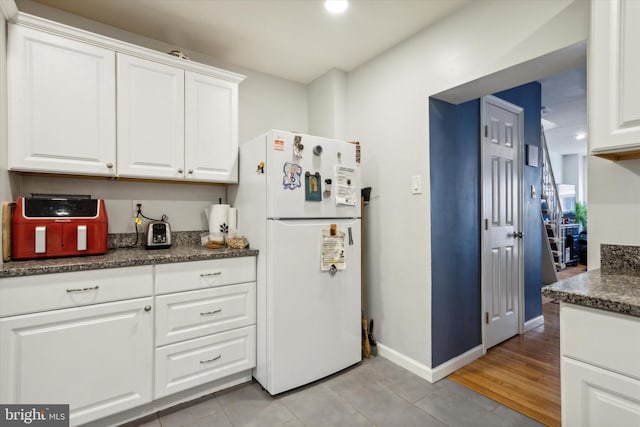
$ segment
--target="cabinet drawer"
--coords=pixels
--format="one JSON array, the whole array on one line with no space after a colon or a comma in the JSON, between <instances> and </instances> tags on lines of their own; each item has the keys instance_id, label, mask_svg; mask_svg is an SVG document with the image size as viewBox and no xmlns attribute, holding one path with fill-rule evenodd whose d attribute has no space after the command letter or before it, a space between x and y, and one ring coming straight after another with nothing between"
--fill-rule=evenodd
<instances>
[{"instance_id":1,"label":"cabinet drawer","mask_svg":"<svg viewBox=\"0 0 640 427\"><path fill-rule=\"evenodd\" d=\"M163 345L250 325L256 324L256 283L248 283L184 292L159 296L156 299L157 312L156 317L156 345Z\"/></svg>"},{"instance_id":2,"label":"cabinet drawer","mask_svg":"<svg viewBox=\"0 0 640 427\"><path fill-rule=\"evenodd\" d=\"M254 282L256 278L256 257L245 257L231 258L212 260L156 265L156 294L163 294L196 289L200 289L239 283Z\"/></svg>"},{"instance_id":3,"label":"cabinet drawer","mask_svg":"<svg viewBox=\"0 0 640 427\"><path fill-rule=\"evenodd\" d=\"M94 304L148 296L152 296L152 266L133 267L28 276L24 277L4 278L0 283L0 317Z\"/></svg>"},{"instance_id":4,"label":"cabinet drawer","mask_svg":"<svg viewBox=\"0 0 640 427\"><path fill-rule=\"evenodd\" d=\"M156 374L155 399L159 398L239 372L255 367L256 361L256 334L255 325L175 344L169 345L156 349Z\"/></svg>"},{"instance_id":5,"label":"cabinet drawer","mask_svg":"<svg viewBox=\"0 0 640 427\"><path fill-rule=\"evenodd\" d=\"M560 312L561 342L562 355L640 379L640 318L591 308L562 303Z\"/></svg>"}]
</instances>

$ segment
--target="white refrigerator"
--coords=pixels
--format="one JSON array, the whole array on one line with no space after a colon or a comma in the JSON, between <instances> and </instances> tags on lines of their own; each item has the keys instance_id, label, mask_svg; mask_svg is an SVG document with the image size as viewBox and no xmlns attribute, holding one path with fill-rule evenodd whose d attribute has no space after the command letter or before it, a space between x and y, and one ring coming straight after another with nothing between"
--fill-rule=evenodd
<instances>
[{"instance_id":1,"label":"white refrigerator","mask_svg":"<svg viewBox=\"0 0 640 427\"><path fill-rule=\"evenodd\" d=\"M361 285L360 167L356 145L340 141L284 131L272 130L240 146L239 165L239 184L229 188L229 198L238 211L238 230L248 238L251 247L259 250L257 270L257 364L252 375L270 394L274 395L312 382L355 364L361 360Z\"/></svg>"}]
</instances>

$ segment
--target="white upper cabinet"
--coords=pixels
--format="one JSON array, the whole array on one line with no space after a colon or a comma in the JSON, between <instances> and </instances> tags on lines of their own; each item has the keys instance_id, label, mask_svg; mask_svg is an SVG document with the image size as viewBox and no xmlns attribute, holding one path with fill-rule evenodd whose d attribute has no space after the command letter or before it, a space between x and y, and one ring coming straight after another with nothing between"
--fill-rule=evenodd
<instances>
[{"instance_id":1,"label":"white upper cabinet","mask_svg":"<svg viewBox=\"0 0 640 427\"><path fill-rule=\"evenodd\" d=\"M118 176L133 177L176 179L184 179L184 71L178 68L123 54L117 54L117 110L118 128L117 132Z\"/></svg>"},{"instance_id":2,"label":"white upper cabinet","mask_svg":"<svg viewBox=\"0 0 640 427\"><path fill-rule=\"evenodd\" d=\"M116 149L115 136L116 129L115 114L115 52L103 48L17 25L8 24L8 59L9 133L8 167L12 170L115 176Z\"/></svg>"},{"instance_id":3,"label":"white upper cabinet","mask_svg":"<svg viewBox=\"0 0 640 427\"><path fill-rule=\"evenodd\" d=\"M592 18L590 48L589 87L589 146L591 153L615 160L619 159L640 158L640 51L637 44L640 39L640 3L636 0L612 0L608 1L592 0Z\"/></svg>"},{"instance_id":4,"label":"white upper cabinet","mask_svg":"<svg viewBox=\"0 0 640 427\"><path fill-rule=\"evenodd\" d=\"M244 76L63 25L38 17L20 13L9 26L8 59L9 77L9 169L18 171L107 176L132 178L237 183L238 123L238 86Z\"/></svg>"},{"instance_id":5,"label":"white upper cabinet","mask_svg":"<svg viewBox=\"0 0 640 427\"><path fill-rule=\"evenodd\" d=\"M230 182L234 183L238 181L237 165L238 143L238 122L237 117L238 85L224 80L201 74L187 71L185 77L185 94L186 98L185 123L185 161L186 179L202 181Z\"/></svg>"}]
</instances>

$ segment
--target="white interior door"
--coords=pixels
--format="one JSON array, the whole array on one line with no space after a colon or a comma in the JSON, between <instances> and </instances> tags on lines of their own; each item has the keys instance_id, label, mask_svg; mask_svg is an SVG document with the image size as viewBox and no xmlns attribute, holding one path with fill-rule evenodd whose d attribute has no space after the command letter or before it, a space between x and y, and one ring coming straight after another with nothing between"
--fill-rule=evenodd
<instances>
[{"instance_id":1,"label":"white interior door","mask_svg":"<svg viewBox=\"0 0 640 427\"><path fill-rule=\"evenodd\" d=\"M521 260L522 255L521 246L522 238L520 190L521 186L521 159L523 112L521 108L493 96L487 96L482 98L482 180L483 184L482 201L483 208L482 241L482 261L484 324L484 348L486 349L516 335L519 331L521 304L520 300L522 275Z\"/></svg>"}]
</instances>

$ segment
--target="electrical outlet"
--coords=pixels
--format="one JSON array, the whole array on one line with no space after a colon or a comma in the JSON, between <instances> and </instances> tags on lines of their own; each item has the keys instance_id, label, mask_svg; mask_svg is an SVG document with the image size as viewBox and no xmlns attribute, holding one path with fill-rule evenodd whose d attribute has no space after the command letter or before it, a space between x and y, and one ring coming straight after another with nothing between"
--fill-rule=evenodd
<instances>
[{"instance_id":1,"label":"electrical outlet","mask_svg":"<svg viewBox=\"0 0 640 427\"><path fill-rule=\"evenodd\" d=\"M138 205L140 205L141 209L143 204L141 200L133 200L132 203L132 218L136 218L136 217L138 213Z\"/></svg>"}]
</instances>

